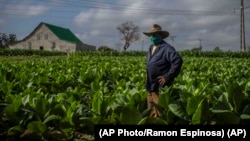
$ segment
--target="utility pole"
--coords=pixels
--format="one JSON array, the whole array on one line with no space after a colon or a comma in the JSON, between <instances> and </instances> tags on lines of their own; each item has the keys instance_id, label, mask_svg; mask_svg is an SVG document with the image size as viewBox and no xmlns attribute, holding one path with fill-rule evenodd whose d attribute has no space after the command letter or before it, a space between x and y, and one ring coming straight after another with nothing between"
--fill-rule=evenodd
<instances>
[{"instance_id":1,"label":"utility pole","mask_svg":"<svg viewBox=\"0 0 250 141\"><path fill-rule=\"evenodd\" d=\"M240 37L240 41L241 39L240 44L240 50L242 51L246 51L245 40L245 31L244 16L244 0L241 0L241 5L240 9L241 13L241 19L240 17L241 21L240 27L241 25L240 30L240 35L241 33Z\"/></svg>"},{"instance_id":2,"label":"utility pole","mask_svg":"<svg viewBox=\"0 0 250 141\"><path fill-rule=\"evenodd\" d=\"M144 41L143 39L142 42L142 50L143 52Z\"/></svg>"},{"instance_id":3,"label":"utility pole","mask_svg":"<svg viewBox=\"0 0 250 141\"><path fill-rule=\"evenodd\" d=\"M200 50L202 50L202 44L201 43L202 39L198 39L200 43L199 46Z\"/></svg>"}]
</instances>

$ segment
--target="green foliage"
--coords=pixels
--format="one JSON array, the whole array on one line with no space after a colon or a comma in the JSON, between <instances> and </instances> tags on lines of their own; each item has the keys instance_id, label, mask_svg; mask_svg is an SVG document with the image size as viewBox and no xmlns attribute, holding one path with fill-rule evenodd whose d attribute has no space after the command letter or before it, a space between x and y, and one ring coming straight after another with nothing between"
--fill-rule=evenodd
<instances>
[{"instance_id":1,"label":"green foliage","mask_svg":"<svg viewBox=\"0 0 250 141\"><path fill-rule=\"evenodd\" d=\"M113 49L107 46L100 46L98 49L98 51L115 51Z\"/></svg>"},{"instance_id":2,"label":"green foliage","mask_svg":"<svg viewBox=\"0 0 250 141\"><path fill-rule=\"evenodd\" d=\"M107 124L118 125L125 124L140 125L151 124L176 125L185 124L189 125L230 124L250 124L250 83L249 60L244 58L234 58L226 57L222 58L206 57L184 57L184 63L180 75L176 78L173 86L161 90L158 110L159 109L161 113L161 117L156 119L149 118L146 103L146 99L147 93L144 87L146 75L145 64L145 56L142 57L143 52L131 52L123 55L116 53L115 54L100 52L81 52L67 55L58 59L49 58L42 60L29 60L25 62L0 62L0 115L2 118L0 119L1 135L7 138L17 140L29 138L33 139L54 140L59 139L72 140L78 138L76 134L81 133L94 135L94 125L99 124ZM139 56L130 57L139 54Z\"/></svg>"},{"instance_id":3,"label":"green foliage","mask_svg":"<svg viewBox=\"0 0 250 141\"><path fill-rule=\"evenodd\" d=\"M222 50L217 46L212 50L215 52L221 52Z\"/></svg>"},{"instance_id":4,"label":"green foliage","mask_svg":"<svg viewBox=\"0 0 250 141\"><path fill-rule=\"evenodd\" d=\"M56 51L51 52L53 51L36 50L20 49L0 49L0 56L37 56L35 55L40 56L56 56L65 55L68 53Z\"/></svg>"},{"instance_id":5,"label":"green foliage","mask_svg":"<svg viewBox=\"0 0 250 141\"><path fill-rule=\"evenodd\" d=\"M11 34L7 35L4 33L0 33L0 49L8 48L10 44L17 42L16 35L15 34Z\"/></svg>"},{"instance_id":6,"label":"green foliage","mask_svg":"<svg viewBox=\"0 0 250 141\"><path fill-rule=\"evenodd\" d=\"M118 57L118 56L122 57L123 56L140 57L144 57L148 54L147 53L146 51L121 51L119 52L110 48L105 46L101 46L97 51L84 51L69 53L62 52L56 51L33 50L17 49L11 49L13 50L7 49L0 49L0 56L37 56L64 56L68 55L75 56L110 56L114 57L114 56ZM182 57L196 57L215 58L249 58L250 56L250 52L243 52L223 51L199 51L187 50L186 50L179 51Z\"/></svg>"}]
</instances>

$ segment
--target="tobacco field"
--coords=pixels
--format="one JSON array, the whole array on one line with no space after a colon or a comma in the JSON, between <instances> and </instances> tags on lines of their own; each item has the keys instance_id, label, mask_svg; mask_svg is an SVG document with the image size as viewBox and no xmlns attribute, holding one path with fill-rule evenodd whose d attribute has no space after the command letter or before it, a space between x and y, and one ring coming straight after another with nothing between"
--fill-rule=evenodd
<instances>
[{"instance_id":1,"label":"tobacco field","mask_svg":"<svg viewBox=\"0 0 250 141\"><path fill-rule=\"evenodd\" d=\"M93 136L94 132L94 125L99 124L126 125L140 125L151 124L174 125L238 125L250 123L250 59L244 58L216 57L183 57L184 62L180 75L176 78L173 86L161 90L159 109L161 110L162 117L155 119L148 118L148 110L146 104L146 99L147 93L144 86L146 77L145 72L146 59L145 56L101 56L81 54L72 54L59 58L30 60L23 62L0 62L0 136L9 140L13 140L17 139L22 140L32 139L41 140L65 140L86 138L87 135Z\"/></svg>"}]
</instances>

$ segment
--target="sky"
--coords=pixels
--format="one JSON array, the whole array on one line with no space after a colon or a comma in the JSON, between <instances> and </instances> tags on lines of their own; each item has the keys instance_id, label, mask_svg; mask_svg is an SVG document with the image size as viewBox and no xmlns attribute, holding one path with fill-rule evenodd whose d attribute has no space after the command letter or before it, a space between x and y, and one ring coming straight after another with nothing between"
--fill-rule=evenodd
<instances>
[{"instance_id":1,"label":"sky","mask_svg":"<svg viewBox=\"0 0 250 141\"><path fill-rule=\"evenodd\" d=\"M170 33L169 37L164 40L173 46L178 50L188 50L202 46L202 50L209 51L217 47L225 51L240 51L240 0L0 0L0 33L11 34L16 34L17 40L21 40L31 33L38 25L39 23L44 22L69 29L83 42L97 47L106 46L118 50L122 50L123 43L121 40L121 36L116 27L130 20L134 25L139 27L140 39L129 46L128 50L148 50L150 43L149 38L142 33L148 31L153 24L159 24L162 28ZM244 0L245 34L246 47L250 46L250 0Z\"/></svg>"}]
</instances>

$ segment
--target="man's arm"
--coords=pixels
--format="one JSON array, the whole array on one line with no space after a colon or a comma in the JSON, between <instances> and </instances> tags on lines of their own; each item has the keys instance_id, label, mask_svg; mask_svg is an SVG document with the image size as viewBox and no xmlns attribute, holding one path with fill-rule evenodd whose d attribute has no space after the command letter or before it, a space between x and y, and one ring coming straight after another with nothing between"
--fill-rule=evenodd
<instances>
[{"instance_id":1,"label":"man's arm","mask_svg":"<svg viewBox=\"0 0 250 141\"><path fill-rule=\"evenodd\" d=\"M166 80L175 78L176 77L179 75L183 62L183 60L181 56L180 56L178 52L174 51L176 52L171 52L169 56L170 61L171 65L171 67L168 72L164 74L164 77Z\"/></svg>"}]
</instances>

